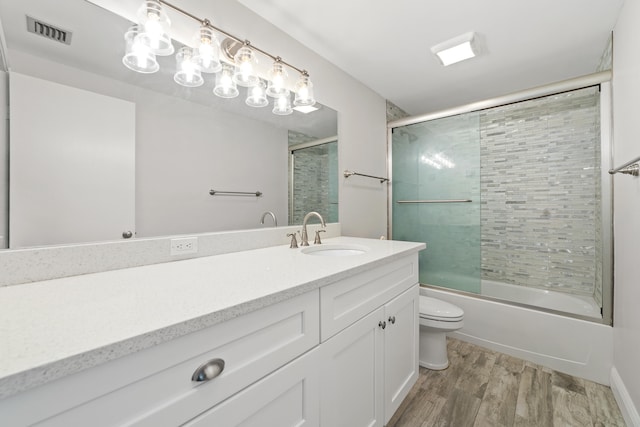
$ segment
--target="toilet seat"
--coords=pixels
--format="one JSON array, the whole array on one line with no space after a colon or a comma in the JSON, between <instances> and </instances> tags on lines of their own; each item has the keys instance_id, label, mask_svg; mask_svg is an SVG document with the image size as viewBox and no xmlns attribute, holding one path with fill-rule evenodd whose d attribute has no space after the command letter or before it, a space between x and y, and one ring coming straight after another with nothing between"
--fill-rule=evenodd
<instances>
[{"instance_id":1,"label":"toilet seat","mask_svg":"<svg viewBox=\"0 0 640 427\"><path fill-rule=\"evenodd\" d=\"M448 317L442 317L419 314L421 319L437 321L444 322L457 322L463 320L463 316L455 317L454 318Z\"/></svg>"},{"instance_id":2,"label":"toilet seat","mask_svg":"<svg viewBox=\"0 0 640 427\"><path fill-rule=\"evenodd\" d=\"M420 318L437 321L448 322L457 322L463 320L464 313L462 309L448 302L425 296L420 296L419 300Z\"/></svg>"}]
</instances>

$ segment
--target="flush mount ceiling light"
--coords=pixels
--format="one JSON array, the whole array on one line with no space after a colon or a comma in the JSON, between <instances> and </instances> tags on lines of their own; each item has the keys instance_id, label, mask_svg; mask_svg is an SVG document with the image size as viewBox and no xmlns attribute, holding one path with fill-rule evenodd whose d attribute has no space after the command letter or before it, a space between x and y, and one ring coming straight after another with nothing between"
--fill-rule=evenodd
<instances>
[{"instance_id":1,"label":"flush mount ceiling light","mask_svg":"<svg viewBox=\"0 0 640 427\"><path fill-rule=\"evenodd\" d=\"M194 28L196 36L190 46L183 46L178 49L176 56L176 71L174 75L174 81L182 86L194 88L204 84L202 73L215 74L215 87L212 93L223 98L232 98L239 95L237 85L247 87L246 105L253 107L263 107L269 104L267 96L274 98L273 114L287 115L292 113L290 94L287 85L288 74L285 66L300 74L294 90L294 106L299 107L312 107L316 103L313 93L313 85L306 70L295 67L278 56L273 55L253 45L247 40L243 40L214 25L207 19L201 19L182 9L163 0L145 0L138 12L138 23L134 24L125 34L126 48L123 63L127 68L140 73L155 73L159 68L156 57L172 55L175 50L169 33L171 22L166 12L170 9L196 21L198 26ZM274 62L268 76L263 78L256 73L257 54L265 55ZM214 32L225 36L222 49L227 62L220 62L221 46ZM229 56L231 47L234 48L233 56Z\"/></svg>"},{"instance_id":2,"label":"flush mount ceiling light","mask_svg":"<svg viewBox=\"0 0 640 427\"><path fill-rule=\"evenodd\" d=\"M445 67L446 66L477 56L478 52L476 41L475 33L469 32L446 41L432 47L431 51Z\"/></svg>"},{"instance_id":3,"label":"flush mount ceiling light","mask_svg":"<svg viewBox=\"0 0 640 427\"><path fill-rule=\"evenodd\" d=\"M296 106L292 108L295 110L305 114L308 114L317 110L320 109L314 106Z\"/></svg>"}]
</instances>

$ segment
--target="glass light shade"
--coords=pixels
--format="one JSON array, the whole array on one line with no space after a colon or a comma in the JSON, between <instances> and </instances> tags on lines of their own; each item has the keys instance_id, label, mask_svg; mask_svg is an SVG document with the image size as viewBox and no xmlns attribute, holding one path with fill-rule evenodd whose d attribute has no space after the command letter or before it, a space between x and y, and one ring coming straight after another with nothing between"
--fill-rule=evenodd
<instances>
[{"instance_id":1,"label":"glass light shade","mask_svg":"<svg viewBox=\"0 0 640 427\"><path fill-rule=\"evenodd\" d=\"M194 57L198 66L203 73L215 73L221 70L221 64L219 59L220 51L220 45L212 29L204 25L200 27L196 39Z\"/></svg>"},{"instance_id":2,"label":"glass light shade","mask_svg":"<svg viewBox=\"0 0 640 427\"><path fill-rule=\"evenodd\" d=\"M316 102L314 97L313 90L313 85L308 75L303 73L296 84L295 89L295 94L294 105L299 106L313 106Z\"/></svg>"},{"instance_id":3,"label":"glass light shade","mask_svg":"<svg viewBox=\"0 0 640 427\"><path fill-rule=\"evenodd\" d=\"M254 53L248 46L243 46L238 51L234 57L234 59L236 66L233 78L236 83L241 86L250 87L255 85L259 82L259 78L255 71L255 67L257 63Z\"/></svg>"},{"instance_id":4,"label":"glass light shade","mask_svg":"<svg viewBox=\"0 0 640 427\"><path fill-rule=\"evenodd\" d=\"M291 104L290 95L283 95L275 99L274 106L272 112L277 115L288 115L294 113Z\"/></svg>"},{"instance_id":5,"label":"glass light shade","mask_svg":"<svg viewBox=\"0 0 640 427\"><path fill-rule=\"evenodd\" d=\"M216 81L215 86L213 91L215 95L224 98L233 98L238 96L239 94L236 84L233 79L233 75L234 67L223 62L221 70L216 76Z\"/></svg>"},{"instance_id":6,"label":"glass light shade","mask_svg":"<svg viewBox=\"0 0 640 427\"><path fill-rule=\"evenodd\" d=\"M144 44L148 46L155 55L166 56L173 54L174 50L168 31L170 27L170 21L166 13L158 0L146 0L139 9L138 13L138 17L141 30L139 38Z\"/></svg>"},{"instance_id":7,"label":"glass light shade","mask_svg":"<svg viewBox=\"0 0 640 427\"><path fill-rule=\"evenodd\" d=\"M128 68L139 73L153 73L159 71L159 65L154 54L151 52L150 48L142 43L137 36L141 30L137 24L129 28L124 37L126 41L126 49L125 54L122 60L123 64Z\"/></svg>"},{"instance_id":8,"label":"glass light shade","mask_svg":"<svg viewBox=\"0 0 640 427\"><path fill-rule=\"evenodd\" d=\"M269 81L266 93L268 96L276 98L283 95L288 95L289 91L286 87L286 81L288 74L284 66L280 61L276 60L273 64L272 68L269 72Z\"/></svg>"},{"instance_id":9,"label":"glass light shade","mask_svg":"<svg viewBox=\"0 0 640 427\"><path fill-rule=\"evenodd\" d=\"M199 68L198 67L193 54L193 49L187 46L180 48L176 56L176 67L177 71L174 75L174 81L179 84L186 87L196 87L201 86L204 82Z\"/></svg>"},{"instance_id":10,"label":"glass light shade","mask_svg":"<svg viewBox=\"0 0 640 427\"><path fill-rule=\"evenodd\" d=\"M248 106L255 107L264 107L268 105L268 101L266 95L266 86L263 81L259 81L256 85L247 89L247 97L245 102Z\"/></svg>"}]
</instances>

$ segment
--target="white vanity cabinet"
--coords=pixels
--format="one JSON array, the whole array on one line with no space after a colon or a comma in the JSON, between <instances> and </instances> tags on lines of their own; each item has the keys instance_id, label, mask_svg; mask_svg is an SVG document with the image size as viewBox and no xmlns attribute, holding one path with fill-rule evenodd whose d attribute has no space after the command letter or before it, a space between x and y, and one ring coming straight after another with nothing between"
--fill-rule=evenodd
<instances>
[{"instance_id":1,"label":"white vanity cabinet","mask_svg":"<svg viewBox=\"0 0 640 427\"><path fill-rule=\"evenodd\" d=\"M183 424L265 377L319 344L319 322L318 291L315 290L210 327L93 368L0 401L0 426L37 426L133 426L174 427ZM212 359L223 359L226 365L218 376L206 382L192 382L192 376L199 366ZM261 408L256 400L244 399L245 405L243 411L248 414ZM269 386L266 394L276 401L281 392ZM304 392L310 391L311 383L304 385ZM287 378L287 370L281 378Z\"/></svg>"},{"instance_id":2,"label":"white vanity cabinet","mask_svg":"<svg viewBox=\"0 0 640 427\"><path fill-rule=\"evenodd\" d=\"M321 424L326 427L372 427L385 425L403 400L418 377L419 293L417 278L418 255L398 260L390 264L321 289L321 322L323 342L320 347L322 362L321 385ZM329 336L332 332L340 330L335 335Z\"/></svg>"},{"instance_id":3,"label":"white vanity cabinet","mask_svg":"<svg viewBox=\"0 0 640 427\"><path fill-rule=\"evenodd\" d=\"M283 300L270 293L279 302L261 301L258 309L249 307L260 300L248 300L229 307L235 312L207 312L161 331L170 335L154 346L158 330L131 337L137 343L149 341L142 350L91 365L93 353L79 354L74 363L88 362L89 368L0 400L0 426L88 426L219 427L339 427L382 426L387 423L418 377L418 250L396 253L385 248L395 243L372 241L371 246L379 245L381 254L373 260L363 257L359 264L343 267L345 261L320 257L299 259L295 268L316 269L319 282L329 275L323 271L334 269L330 283L297 292ZM213 368L205 381L194 381L194 375L203 365ZM200 329L198 322L223 314L224 321ZM117 351L133 342L124 337L104 351ZM235 291L220 284L219 293ZM300 253L284 252L289 258ZM214 256L209 262L218 262Z\"/></svg>"}]
</instances>

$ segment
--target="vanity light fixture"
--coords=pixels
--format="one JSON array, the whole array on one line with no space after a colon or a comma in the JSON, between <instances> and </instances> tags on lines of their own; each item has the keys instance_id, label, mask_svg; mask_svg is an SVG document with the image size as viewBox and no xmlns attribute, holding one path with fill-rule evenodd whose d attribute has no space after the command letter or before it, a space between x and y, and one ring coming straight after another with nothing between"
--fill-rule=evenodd
<instances>
[{"instance_id":1,"label":"vanity light fixture","mask_svg":"<svg viewBox=\"0 0 640 427\"><path fill-rule=\"evenodd\" d=\"M280 57L277 57L273 64L271 69L269 72L269 82L266 93L268 96L276 98L282 95L288 95L289 92L285 85L288 74L284 66Z\"/></svg>"},{"instance_id":2,"label":"vanity light fixture","mask_svg":"<svg viewBox=\"0 0 640 427\"><path fill-rule=\"evenodd\" d=\"M216 73L220 71L222 67L219 57L220 53L220 46L218 40L213 31L209 26L209 20L204 20L196 35L196 39L195 54L194 58L202 73Z\"/></svg>"},{"instance_id":3,"label":"vanity light fixture","mask_svg":"<svg viewBox=\"0 0 640 427\"><path fill-rule=\"evenodd\" d=\"M141 42L150 48L153 54L161 56L168 56L174 53L174 47L168 33L170 26L170 21L159 0L146 0L141 6L138 11L138 22L141 28L141 33L137 36Z\"/></svg>"},{"instance_id":4,"label":"vanity light fixture","mask_svg":"<svg viewBox=\"0 0 640 427\"><path fill-rule=\"evenodd\" d=\"M202 19L164 0L145 0L138 11L138 23L130 28L125 35L126 51L122 61L125 66L134 71L142 73L152 73L158 71L159 66L155 55L165 56L173 54L174 48L169 31L172 24L166 11L170 9L196 21L199 25L192 46L182 46L176 54L176 71L174 75L174 82L187 87L197 87L204 84L202 73L216 74L213 94L223 98L232 98L239 95L238 85L248 88L245 104L252 107L263 107L269 104L268 96L274 99L273 113L279 115L287 115L293 112L290 93L287 87L287 67L298 72L299 78L294 87L294 104L298 110L314 111L315 100L312 83L308 72L282 60L280 56L273 55L253 45L247 40L243 40L214 25L207 19ZM242 46L228 58L221 58L221 47L215 33L221 34L234 43ZM273 64L268 74L266 82L256 72L257 54L261 54L273 60Z\"/></svg>"},{"instance_id":5,"label":"vanity light fixture","mask_svg":"<svg viewBox=\"0 0 640 427\"><path fill-rule=\"evenodd\" d=\"M122 60L123 64L128 68L139 73L153 73L159 71L159 65L156 60L156 56L152 53L150 48L140 41L140 38L136 37L140 34L140 26L137 24L133 24L125 34L126 48L125 54Z\"/></svg>"},{"instance_id":6,"label":"vanity light fixture","mask_svg":"<svg viewBox=\"0 0 640 427\"><path fill-rule=\"evenodd\" d=\"M201 75L201 70L194 55L193 49L186 47L181 47L176 55L176 64L177 70L174 76L174 81L179 84L186 87L197 87L203 85L204 81Z\"/></svg>"},{"instance_id":7,"label":"vanity light fixture","mask_svg":"<svg viewBox=\"0 0 640 427\"><path fill-rule=\"evenodd\" d=\"M264 107L268 105L268 101L266 93L266 86L264 82L260 80L256 85L247 89L247 97L245 102L248 106L255 107Z\"/></svg>"},{"instance_id":8,"label":"vanity light fixture","mask_svg":"<svg viewBox=\"0 0 640 427\"><path fill-rule=\"evenodd\" d=\"M469 32L462 35L458 36L434 46L431 48L431 52L438 58L442 65L447 66L477 56L478 52L475 40L475 33Z\"/></svg>"},{"instance_id":9,"label":"vanity light fixture","mask_svg":"<svg viewBox=\"0 0 640 427\"><path fill-rule=\"evenodd\" d=\"M272 112L277 115L289 115L293 113L293 108L292 110L290 95L286 94L287 95L282 95L275 100L274 105Z\"/></svg>"},{"instance_id":10,"label":"vanity light fixture","mask_svg":"<svg viewBox=\"0 0 640 427\"><path fill-rule=\"evenodd\" d=\"M215 87L213 93L217 96L223 98L236 98L239 94L236 84L233 80L233 76L234 68L231 64L223 63L221 66L221 71L216 74L216 78Z\"/></svg>"},{"instance_id":11,"label":"vanity light fixture","mask_svg":"<svg viewBox=\"0 0 640 427\"><path fill-rule=\"evenodd\" d=\"M245 41L243 46L239 49L234 57L236 68L233 77L234 81L239 85L245 87L252 87L258 84L259 78L255 70L257 63L253 50L251 49L249 41Z\"/></svg>"}]
</instances>

